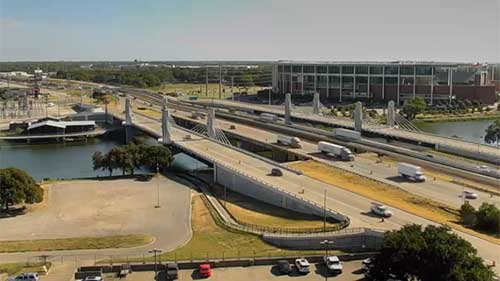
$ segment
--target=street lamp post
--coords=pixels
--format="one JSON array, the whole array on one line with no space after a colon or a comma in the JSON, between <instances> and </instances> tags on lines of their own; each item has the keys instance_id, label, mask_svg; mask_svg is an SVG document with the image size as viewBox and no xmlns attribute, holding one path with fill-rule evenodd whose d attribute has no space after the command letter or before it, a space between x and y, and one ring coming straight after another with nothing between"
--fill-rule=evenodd
<instances>
[{"instance_id":1,"label":"street lamp post","mask_svg":"<svg viewBox=\"0 0 500 281\"><path fill-rule=\"evenodd\" d=\"M157 184L157 202L155 206L155 208L160 208L160 199L159 182L159 165L157 160L156 166L156 170Z\"/></svg>"},{"instance_id":2,"label":"street lamp post","mask_svg":"<svg viewBox=\"0 0 500 281\"><path fill-rule=\"evenodd\" d=\"M154 268L155 276L155 280L158 280L157 262L157 255L161 253L163 251L159 249L154 248L156 249L149 250L148 253L150 253L154 254Z\"/></svg>"},{"instance_id":3,"label":"street lamp post","mask_svg":"<svg viewBox=\"0 0 500 281\"><path fill-rule=\"evenodd\" d=\"M334 244L334 241L326 239L320 242L321 245L324 245L325 249L325 254L324 258L325 266L325 280L328 280L328 273L327 260L326 260L328 256L328 246Z\"/></svg>"}]
</instances>

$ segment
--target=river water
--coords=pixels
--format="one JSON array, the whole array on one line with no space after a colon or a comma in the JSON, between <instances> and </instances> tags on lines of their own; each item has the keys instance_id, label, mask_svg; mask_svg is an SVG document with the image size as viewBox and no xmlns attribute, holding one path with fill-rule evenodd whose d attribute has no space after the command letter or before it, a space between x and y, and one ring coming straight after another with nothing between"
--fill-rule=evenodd
<instances>
[{"instance_id":1,"label":"river water","mask_svg":"<svg viewBox=\"0 0 500 281\"><path fill-rule=\"evenodd\" d=\"M457 137L460 139L462 139L475 142L484 143L484 138L485 132L488 126L494 122L494 120L480 120L478 121L467 121L453 122L419 123L417 125L422 131L432 133L439 135L450 137Z\"/></svg>"},{"instance_id":2,"label":"river water","mask_svg":"<svg viewBox=\"0 0 500 281\"><path fill-rule=\"evenodd\" d=\"M92 156L96 151L107 152L117 145L122 145L123 136L109 136L89 140L87 143L83 142L70 143L30 144L14 144L6 142L0 142L0 168L15 167L24 170L36 180L39 181L45 178L58 179L83 178L109 175L108 171L94 171L92 166ZM206 165L184 154L176 154L173 165L178 169L188 170L205 167ZM154 144L155 140L146 137L142 139L145 143ZM121 175L121 170L115 170L112 175ZM134 173L140 174L146 171L138 170Z\"/></svg>"}]
</instances>

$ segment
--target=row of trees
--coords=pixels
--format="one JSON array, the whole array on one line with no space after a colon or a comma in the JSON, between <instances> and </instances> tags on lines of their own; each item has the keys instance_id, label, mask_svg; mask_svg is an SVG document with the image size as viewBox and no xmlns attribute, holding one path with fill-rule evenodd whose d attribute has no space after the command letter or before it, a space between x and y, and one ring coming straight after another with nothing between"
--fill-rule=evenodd
<instances>
[{"instance_id":1,"label":"row of trees","mask_svg":"<svg viewBox=\"0 0 500 281\"><path fill-rule=\"evenodd\" d=\"M492 281L494 275L491 269L484 265L483 260L477 256L477 250L467 241L452 233L448 227L428 225L424 230L420 225L408 225L399 230L386 233L383 246L375 260L374 265L370 272L374 280L387 280L391 277L400 280L410 280L433 281L437 280L458 281Z\"/></svg>"},{"instance_id":2,"label":"row of trees","mask_svg":"<svg viewBox=\"0 0 500 281\"><path fill-rule=\"evenodd\" d=\"M460 212L461 222L466 225L474 227L474 228L492 233L500 233L500 210L493 204L483 203L477 211L470 203L466 201L461 207Z\"/></svg>"},{"instance_id":3,"label":"row of trees","mask_svg":"<svg viewBox=\"0 0 500 281\"><path fill-rule=\"evenodd\" d=\"M4 210L8 211L10 206L15 204L26 203L31 204L41 202L43 199L43 189L36 183L32 177L22 170L10 167L10 168L0 169L0 205Z\"/></svg>"},{"instance_id":4,"label":"row of trees","mask_svg":"<svg viewBox=\"0 0 500 281\"><path fill-rule=\"evenodd\" d=\"M89 81L97 83L129 85L142 88L159 86L162 82L177 83L205 83L206 79L211 83L218 82L219 76L219 72L218 68L209 68L208 75L205 68L172 68L163 66L157 67L136 67L91 69L75 68L68 70L58 70L56 76L58 78L85 81ZM263 68L252 69L250 73L247 69L225 69L222 73L222 80L231 83L231 76L235 86L251 86L265 80L266 84L270 84L270 70Z\"/></svg>"},{"instance_id":5,"label":"row of trees","mask_svg":"<svg viewBox=\"0 0 500 281\"><path fill-rule=\"evenodd\" d=\"M95 152L92 157L93 165L93 170L99 170L108 171L110 176L112 176L114 170L120 169L123 175L128 173L133 175L136 169L143 168L153 171L158 167L161 171L166 170L171 164L173 158L171 152L167 147L160 145L129 144L127 145L113 147L108 153L103 153L99 151Z\"/></svg>"}]
</instances>

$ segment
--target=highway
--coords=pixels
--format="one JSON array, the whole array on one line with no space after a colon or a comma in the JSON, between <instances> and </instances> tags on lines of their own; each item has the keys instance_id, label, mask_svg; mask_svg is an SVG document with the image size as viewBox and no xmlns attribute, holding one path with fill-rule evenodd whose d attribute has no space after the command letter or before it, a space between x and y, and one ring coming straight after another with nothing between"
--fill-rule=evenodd
<instances>
[{"instance_id":1,"label":"highway","mask_svg":"<svg viewBox=\"0 0 500 281\"><path fill-rule=\"evenodd\" d=\"M353 171L366 177L375 179L384 182L388 184L397 186L409 192L423 196L434 200L455 208L459 208L463 203L463 199L460 194L465 190L463 186L439 179L434 180L430 178L425 182L421 183L417 183L402 179L398 177L397 168L394 161L378 163L373 159L376 157L366 157L371 153L364 153L357 156L354 162L350 162L340 161L334 158L323 155L318 151L316 143L302 140L303 147L297 149L277 144L277 137L279 133L251 126L225 120L219 118L216 122L216 126L223 130L246 138L253 139L259 142L279 146L283 149L310 157L317 161L349 171ZM500 197L496 196L492 197L487 193L479 191L473 191L480 197L476 200L470 200L470 203L477 208L484 202L491 203L500 207ZM178 116L202 124L206 124L206 120L196 120L192 118L190 113L184 111L176 110L173 116Z\"/></svg>"},{"instance_id":2,"label":"highway","mask_svg":"<svg viewBox=\"0 0 500 281\"><path fill-rule=\"evenodd\" d=\"M337 187L323 183L314 179L285 170L282 177L268 176L270 170L276 166L249 155L207 139L203 139L190 133L191 139L184 139L189 133L174 129L174 140L177 145L187 148L200 155L205 155L209 159L233 168L240 174L255 178L270 185L278 186L299 197L315 202L322 206L324 190L327 189L327 206L351 218L351 227L368 227L380 229L398 229L404 225L414 223L425 225L436 224L433 222L395 208L394 216L384 222L368 214L373 201L364 197ZM500 246L493 243L463 232L454 231L460 236L471 242L485 260L499 260ZM136 114L133 118L135 125L151 132L156 132L156 136L161 136L160 123L149 118Z\"/></svg>"},{"instance_id":3,"label":"highway","mask_svg":"<svg viewBox=\"0 0 500 281\"><path fill-rule=\"evenodd\" d=\"M391 128L382 125L364 124L363 129L381 134L417 141L431 143L445 146L449 146L458 148L473 152L478 152L482 154L487 154L491 155L498 160L500 159L500 149L492 146L484 145L451 138L442 137L427 133L419 132L413 132L404 130L400 130L396 128ZM273 106L242 103L224 100L213 100L201 99L196 101L189 101L193 103L202 104L213 106L237 108L247 110L254 110L276 114L280 115L284 115L284 110L282 106ZM312 115L292 111L292 117L298 118L311 121L319 122L331 125L353 128L354 127L353 120L347 119L327 117L328 116Z\"/></svg>"}]
</instances>

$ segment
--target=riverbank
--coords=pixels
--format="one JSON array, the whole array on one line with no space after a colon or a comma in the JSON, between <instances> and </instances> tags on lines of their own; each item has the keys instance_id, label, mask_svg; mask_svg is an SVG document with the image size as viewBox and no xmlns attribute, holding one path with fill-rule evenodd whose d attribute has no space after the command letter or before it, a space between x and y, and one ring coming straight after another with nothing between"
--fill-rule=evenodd
<instances>
[{"instance_id":1,"label":"riverbank","mask_svg":"<svg viewBox=\"0 0 500 281\"><path fill-rule=\"evenodd\" d=\"M418 117L412 121L417 124L420 123L427 123L450 122L455 122L474 121L491 120L495 120L500 119L500 112L494 112L496 113L478 114L450 115L438 115Z\"/></svg>"}]
</instances>

